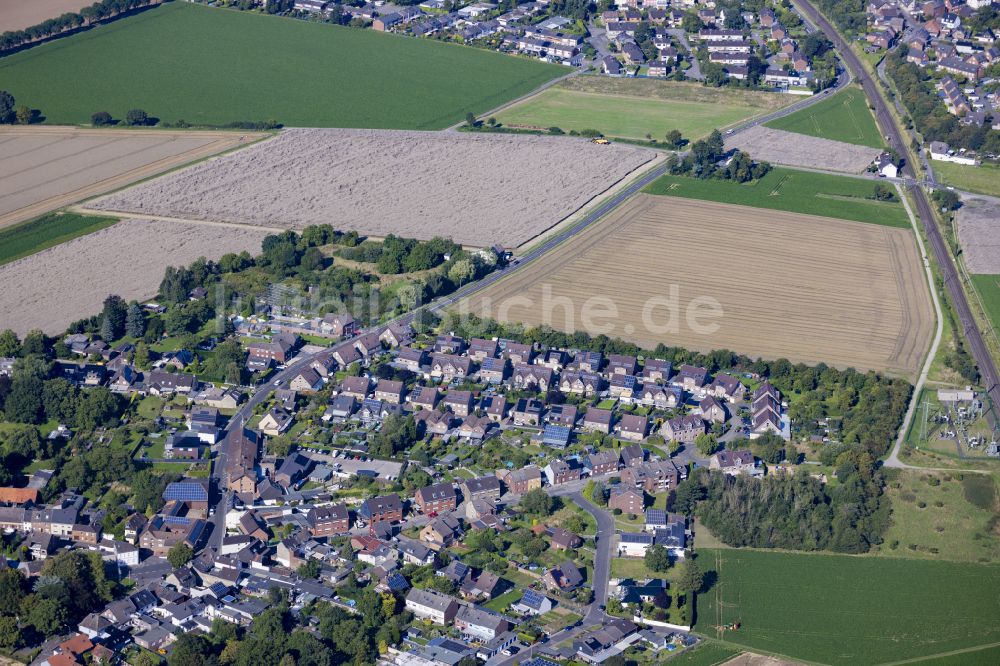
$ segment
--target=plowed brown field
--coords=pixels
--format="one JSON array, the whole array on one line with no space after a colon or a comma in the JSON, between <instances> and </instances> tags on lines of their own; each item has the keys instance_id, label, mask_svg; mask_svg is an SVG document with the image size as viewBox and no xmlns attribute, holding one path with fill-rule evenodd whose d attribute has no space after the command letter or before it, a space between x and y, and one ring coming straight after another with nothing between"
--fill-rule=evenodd
<instances>
[{"instance_id":1,"label":"plowed brown field","mask_svg":"<svg viewBox=\"0 0 1000 666\"><path fill-rule=\"evenodd\" d=\"M528 325L547 324L557 329L620 337L650 349L660 343L704 351L724 348L752 356L908 374L915 372L930 343L933 317L929 295L911 230L708 202L639 195L593 228L456 307L476 314Z\"/></svg>"}]
</instances>

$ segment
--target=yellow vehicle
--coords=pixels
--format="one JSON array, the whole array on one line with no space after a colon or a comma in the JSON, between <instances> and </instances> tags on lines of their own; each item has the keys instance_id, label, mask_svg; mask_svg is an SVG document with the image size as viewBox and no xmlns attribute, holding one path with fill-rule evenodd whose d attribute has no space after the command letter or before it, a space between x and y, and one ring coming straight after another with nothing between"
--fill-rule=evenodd
<instances>
[{"instance_id":1,"label":"yellow vehicle","mask_svg":"<svg viewBox=\"0 0 1000 666\"><path fill-rule=\"evenodd\" d=\"M610 143L609 139L603 138L595 138L591 140L591 142L598 145L609 145Z\"/></svg>"}]
</instances>

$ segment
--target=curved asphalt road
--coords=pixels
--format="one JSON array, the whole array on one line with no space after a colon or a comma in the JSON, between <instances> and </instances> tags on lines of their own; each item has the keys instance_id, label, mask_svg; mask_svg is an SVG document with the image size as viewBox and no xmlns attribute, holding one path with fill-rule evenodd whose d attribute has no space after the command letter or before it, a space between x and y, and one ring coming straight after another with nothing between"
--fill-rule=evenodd
<instances>
[{"instance_id":1,"label":"curved asphalt road","mask_svg":"<svg viewBox=\"0 0 1000 666\"><path fill-rule=\"evenodd\" d=\"M908 184L907 189L913 195L921 223L930 244L952 304L957 314L970 351L982 375L982 381L994 404L1000 406L1000 387L996 365L984 341L982 334L969 306L949 248L943 238L934 218L930 204L923 188ZM809 18L827 35L862 86L869 101L874 107L877 123L892 147L899 155L907 155L908 151L901 132L878 90L877 85L844 39L821 13L806 0L793 0ZM915 179L916 175L912 165L907 160L902 169L904 177Z\"/></svg>"}]
</instances>

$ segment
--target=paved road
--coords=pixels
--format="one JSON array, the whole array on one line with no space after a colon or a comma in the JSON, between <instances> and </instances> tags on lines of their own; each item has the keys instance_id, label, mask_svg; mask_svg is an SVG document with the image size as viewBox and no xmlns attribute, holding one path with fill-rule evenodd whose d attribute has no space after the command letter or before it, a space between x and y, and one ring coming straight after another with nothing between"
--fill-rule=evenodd
<instances>
[{"instance_id":1,"label":"paved road","mask_svg":"<svg viewBox=\"0 0 1000 666\"><path fill-rule=\"evenodd\" d=\"M997 368L967 301L951 252L936 223L927 195L922 187L911 185L907 187L916 202L917 213L939 267L944 284L958 317L959 323L967 341L967 347L982 374L982 381L995 405L1000 405L1000 386ZM807 0L795 0L802 10L828 37L840 53L841 57L861 84L870 103L874 106L877 123L893 148L901 155L908 155L906 143L879 91L877 85L848 44L823 15L818 12ZM915 179L916 175L912 165L907 162L903 167L903 176Z\"/></svg>"}]
</instances>

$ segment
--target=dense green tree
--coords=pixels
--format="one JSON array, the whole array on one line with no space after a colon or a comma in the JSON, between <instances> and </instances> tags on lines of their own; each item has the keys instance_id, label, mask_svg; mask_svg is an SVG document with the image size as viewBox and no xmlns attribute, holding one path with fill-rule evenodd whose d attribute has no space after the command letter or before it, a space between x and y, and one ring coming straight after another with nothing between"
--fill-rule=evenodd
<instances>
[{"instance_id":1,"label":"dense green tree","mask_svg":"<svg viewBox=\"0 0 1000 666\"><path fill-rule=\"evenodd\" d=\"M0 648L8 650L16 649L18 647L21 633L19 629L17 619L10 616L0 616Z\"/></svg>"},{"instance_id":2,"label":"dense green tree","mask_svg":"<svg viewBox=\"0 0 1000 666\"><path fill-rule=\"evenodd\" d=\"M82 391L76 410L76 425L83 430L92 430L100 426L109 426L115 423L120 413L119 397L103 386Z\"/></svg>"},{"instance_id":3,"label":"dense green tree","mask_svg":"<svg viewBox=\"0 0 1000 666\"><path fill-rule=\"evenodd\" d=\"M24 598L21 607L21 616L24 622L34 627L36 631L47 637L60 633L64 628L69 620L69 615L67 607L55 599L41 597L35 593Z\"/></svg>"},{"instance_id":4,"label":"dense green tree","mask_svg":"<svg viewBox=\"0 0 1000 666\"><path fill-rule=\"evenodd\" d=\"M176 568L182 567L193 559L194 553L190 546L184 543L178 543L172 547L168 552L167 558L170 564Z\"/></svg>"},{"instance_id":5,"label":"dense green tree","mask_svg":"<svg viewBox=\"0 0 1000 666\"><path fill-rule=\"evenodd\" d=\"M527 492L521 498L519 505L520 510L528 514L543 517L550 515L554 507L554 499L543 490L539 488Z\"/></svg>"},{"instance_id":6,"label":"dense green tree","mask_svg":"<svg viewBox=\"0 0 1000 666\"><path fill-rule=\"evenodd\" d=\"M644 563L647 568L656 572L664 572L668 570L670 566L670 560L668 551L662 545L654 544L648 548L644 556Z\"/></svg>"},{"instance_id":7,"label":"dense green tree","mask_svg":"<svg viewBox=\"0 0 1000 666\"><path fill-rule=\"evenodd\" d=\"M130 337L138 339L144 335L146 326L145 318L145 314L142 308L137 302L133 301L128 306L125 321L125 333Z\"/></svg>"},{"instance_id":8,"label":"dense green tree","mask_svg":"<svg viewBox=\"0 0 1000 666\"><path fill-rule=\"evenodd\" d=\"M11 383L11 388L4 404L6 419L16 423L38 424L42 422L43 410L42 397L44 384L40 378L27 376L25 377L15 377Z\"/></svg>"},{"instance_id":9,"label":"dense green tree","mask_svg":"<svg viewBox=\"0 0 1000 666\"><path fill-rule=\"evenodd\" d=\"M704 582L703 574L697 562L688 556L680 566L680 573L677 584L678 588L685 593L696 593L700 591Z\"/></svg>"},{"instance_id":10,"label":"dense green tree","mask_svg":"<svg viewBox=\"0 0 1000 666\"><path fill-rule=\"evenodd\" d=\"M25 336L22 343L22 354L26 356L30 355L41 356L46 356L48 352L47 336L41 331L36 329L28 332Z\"/></svg>"},{"instance_id":11,"label":"dense green tree","mask_svg":"<svg viewBox=\"0 0 1000 666\"><path fill-rule=\"evenodd\" d=\"M99 111L91 115L91 121L92 125L99 127L111 125L113 121L111 114L105 111Z\"/></svg>"},{"instance_id":12,"label":"dense green tree","mask_svg":"<svg viewBox=\"0 0 1000 666\"><path fill-rule=\"evenodd\" d=\"M20 608L21 603L26 593L24 576L19 570L11 568L0 569L0 615L13 615L18 613Z\"/></svg>"},{"instance_id":13,"label":"dense green tree","mask_svg":"<svg viewBox=\"0 0 1000 666\"><path fill-rule=\"evenodd\" d=\"M149 119L148 114L144 110L136 108L137 109L130 109L126 114L125 118L126 124L133 126L143 126L149 123Z\"/></svg>"},{"instance_id":14,"label":"dense green tree","mask_svg":"<svg viewBox=\"0 0 1000 666\"><path fill-rule=\"evenodd\" d=\"M16 120L16 101L12 94L5 90L0 90L0 124L13 124Z\"/></svg>"},{"instance_id":15,"label":"dense green tree","mask_svg":"<svg viewBox=\"0 0 1000 666\"><path fill-rule=\"evenodd\" d=\"M0 332L0 357L18 357L21 353L21 343L16 334L10 329L6 329Z\"/></svg>"}]
</instances>

